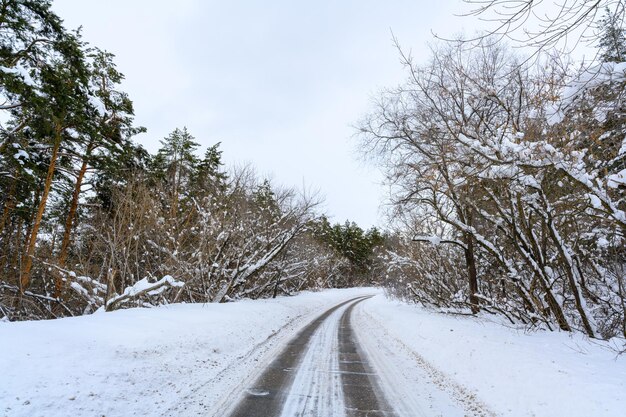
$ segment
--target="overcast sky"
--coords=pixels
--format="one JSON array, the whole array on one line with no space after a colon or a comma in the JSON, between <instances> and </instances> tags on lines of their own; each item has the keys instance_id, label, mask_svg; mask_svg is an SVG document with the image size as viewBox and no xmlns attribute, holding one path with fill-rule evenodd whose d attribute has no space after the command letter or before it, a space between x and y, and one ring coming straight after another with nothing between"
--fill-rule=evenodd
<instances>
[{"instance_id":1,"label":"overcast sky","mask_svg":"<svg viewBox=\"0 0 626 417\"><path fill-rule=\"evenodd\" d=\"M186 126L204 148L221 141L226 164L252 163L259 172L284 185L319 189L326 199L325 208L335 221L353 220L365 227L381 223L379 206L386 194L377 169L359 162L353 125L371 107L371 99L382 87L392 87L403 80L404 74L391 40L391 29L405 48L411 48L417 60L428 58L427 43L432 40L432 32L449 36L476 25L476 19L453 16L465 9L460 0L419 1L415 0L290 1L128 0L54 0L54 8L70 29L82 25L85 40L116 55L118 68L127 76L123 88L135 102L136 123L149 129L136 139L152 152L158 149L159 141L175 128Z\"/></svg>"}]
</instances>

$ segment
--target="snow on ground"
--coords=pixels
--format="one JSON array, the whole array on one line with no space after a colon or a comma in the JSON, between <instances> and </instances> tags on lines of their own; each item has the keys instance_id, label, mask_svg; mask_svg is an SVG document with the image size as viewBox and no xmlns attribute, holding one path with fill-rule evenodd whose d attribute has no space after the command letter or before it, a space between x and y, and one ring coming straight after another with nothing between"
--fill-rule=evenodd
<instances>
[{"instance_id":1,"label":"snow on ground","mask_svg":"<svg viewBox=\"0 0 626 417\"><path fill-rule=\"evenodd\" d=\"M241 384L269 356L304 325L328 308L342 301L369 292L362 289L324 291L320 293L305 292L295 297L282 297L272 300L244 301L225 304L179 304L150 309L132 309L50 321L0 323L0 416L12 417L123 416L196 415L201 412L208 415L220 408L220 402Z\"/></svg>"},{"instance_id":2,"label":"snow on ground","mask_svg":"<svg viewBox=\"0 0 626 417\"><path fill-rule=\"evenodd\" d=\"M375 368L382 370L380 378L395 380L396 395L413 395L416 410L436 408L437 398L432 399L432 391L423 388L425 382L435 384L455 398L469 410L480 410L485 406L495 414L501 416L567 416L571 417L608 416L624 416L626 412L626 357L616 355L607 342L591 341L582 336L559 332L524 332L490 321L487 317L472 318L433 313L417 306L389 300L380 295L362 303L357 309L354 321L360 339ZM379 363L390 359L401 369L394 374L392 368ZM453 412L444 410L441 415L457 415Z\"/></svg>"},{"instance_id":3,"label":"snow on ground","mask_svg":"<svg viewBox=\"0 0 626 417\"><path fill-rule=\"evenodd\" d=\"M399 416L499 415L504 416L622 416L626 407L626 357L617 357L606 342L590 341L582 336L556 332L526 333L492 321L489 317L472 318L437 314L416 306L386 299L379 290L351 289L303 293L294 297L224 304L192 305L181 304L149 309L134 309L52 321L12 323L0 322L0 417L156 416L185 415L221 416L233 394L245 388L300 329L330 307L356 296L378 292L376 296L357 305L352 316L354 331L363 351L384 384L388 400L399 407Z\"/></svg>"}]
</instances>

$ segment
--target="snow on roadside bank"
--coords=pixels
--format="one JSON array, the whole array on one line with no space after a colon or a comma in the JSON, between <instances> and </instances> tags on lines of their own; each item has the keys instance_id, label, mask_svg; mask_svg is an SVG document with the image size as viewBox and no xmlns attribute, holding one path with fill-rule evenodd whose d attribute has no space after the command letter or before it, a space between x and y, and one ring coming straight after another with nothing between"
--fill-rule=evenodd
<instances>
[{"instance_id":1,"label":"snow on roadside bank","mask_svg":"<svg viewBox=\"0 0 626 417\"><path fill-rule=\"evenodd\" d=\"M417 306L389 300L380 295L361 303L361 326L370 320L380 325L389 336L415 354L415 363L428 368L425 373L432 375L431 369L435 369L435 383L446 385L445 381L438 381L440 374L449 381L449 385L460 387L476 394L478 400L500 416L516 416L556 417L623 416L626 409L626 356L616 357L616 353L607 348L607 342L590 341L582 336L559 332L534 332L529 334L478 318L451 316L429 312ZM388 338L384 343L389 346L394 345Z\"/></svg>"},{"instance_id":2,"label":"snow on roadside bank","mask_svg":"<svg viewBox=\"0 0 626 417\"><path fill-rule=\"evenodd\" d=\"M50 321L0 323L0 416L12 417L121 416L139 416L180 415L183 409L193 416L200 412L209 415L219 407L218 403L249 375L251 368L325 309L347 299L376 291L364 289L322 291L318 293L306 292L294 297L282 297L272 300L243 301L225 304L179 304L150 309L132 309Z\"/></svg>"}]
</instances>

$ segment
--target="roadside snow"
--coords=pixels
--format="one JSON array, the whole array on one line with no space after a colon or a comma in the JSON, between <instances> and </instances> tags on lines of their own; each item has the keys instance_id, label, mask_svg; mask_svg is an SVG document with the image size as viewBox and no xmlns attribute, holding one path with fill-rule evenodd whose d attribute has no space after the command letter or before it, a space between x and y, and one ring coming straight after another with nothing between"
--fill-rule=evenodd
<instances>
[{"instance_id":1,"label":"roadside snow","mask_svg":"<svg viewBox=\"0 0 626 417\"><path fill-rule=\"evenodd\" d=\"M478 410L483 403L498 416L561 416L578 417L601 416L623 416L626 409L626 357L617 357L606 342L591 341L583 336L556 332L527 333L492 322L487 318L460 317L433 313L417 306L389 300L380 295L361 303L355 322L359 338L371 357L372 332L384 332L384 341L378 341L398 363L407 363L396 381L405 381L412 377L422 383L410 386L417 403L429 405L429 390L423 388L425 384L435 384L471 410ZM397 389L401 396L407 385L397 382ZM372 362L375 366L381 359L374 354ZM441 415L457 415L454 411L444 411ZM413 368L406 362L412 356ZM430 402L436 407L437 401L430 398Z\"/></svg>"},{"instance_id":2,"label":"roadside snow","mask_svg":"<svg viewBox=\"0 0 626 417\"><path fill-rule=\"evenodd\" d=\"M133 309L51 321L8 323L0 321L0 416L10 417L125 416L194 415L210 415L220 410L220 402L249 377L261 363L304 325L328 308L344 300L373 291L360 289L326 291L319 293L306 292L294 297L282 297L272 300L244 301L225 304L179 304L150 309Z\"/></svg>"}]
</instances>

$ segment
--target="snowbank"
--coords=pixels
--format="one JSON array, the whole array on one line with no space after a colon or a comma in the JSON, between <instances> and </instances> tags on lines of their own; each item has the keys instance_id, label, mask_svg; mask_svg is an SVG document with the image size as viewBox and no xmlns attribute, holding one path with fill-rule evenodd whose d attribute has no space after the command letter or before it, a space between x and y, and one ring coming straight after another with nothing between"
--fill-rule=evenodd
<instances>
[{"instance_id":1,"label":"snowbank","mask_svg":"<svg viewBox=\"0 0 626 417\"><path fill-rule=\"evenodd\" d=\"M326 308L352 297L373 290L354 289L325 291L320 293L303 293L295 297L282 297L272 300L244 301L226 304L191 305L179 304L150 309L133 309L51 321L0 323L0 416L14 417L97 416L111 417L177 415L184 409L191 415L201 412L206 416L219 408L219 402L247 378L258 363L297 331L303 325Z\"/></svg>"},{"instance_id":2,"label":"snowbank","mask_svg":"<svg viewBox=\"0 0 626 417\"><path fill-rule=\"evenodd\" d=\"M556 332L527 333L491 322L485 317L477 318L453 316L432 313L416 306L389 300L380 295L362 303L362 312L365 318L376 322L386 329L386 333L406 346L424 360L425 364L439 370L453 385L458 384L477 395L477 399L500 416L567 416L571 417L608 416L623 416L626 409L626 356L617 357L606 342L591 341L582 336Z\"/></svg>"}]
</instances>

